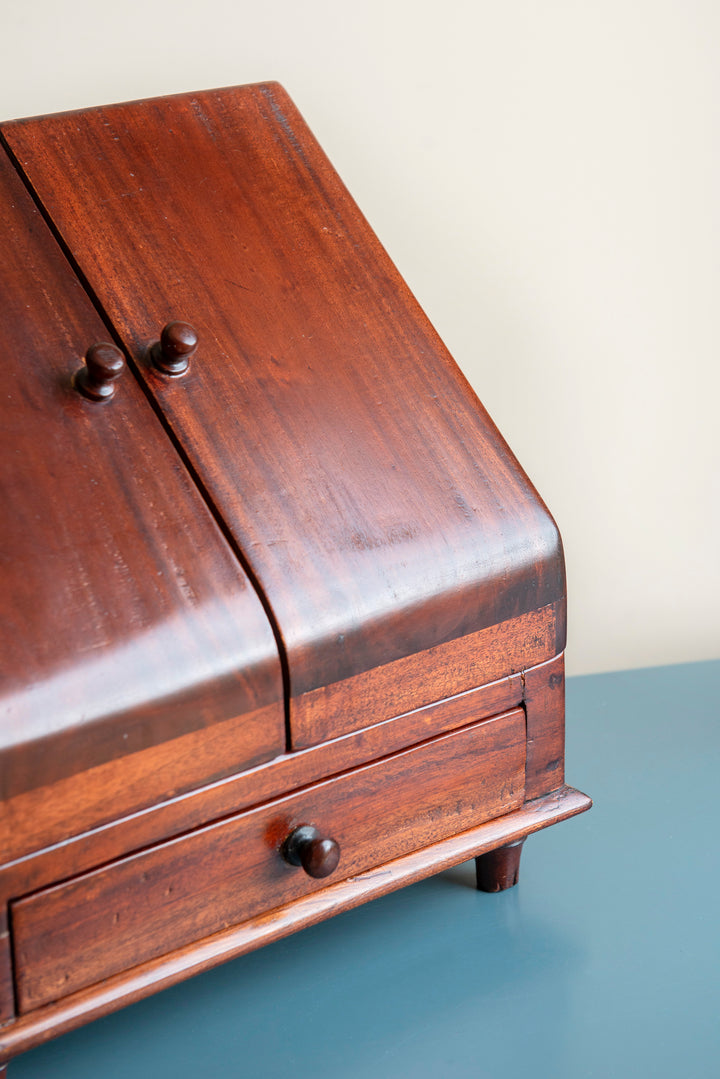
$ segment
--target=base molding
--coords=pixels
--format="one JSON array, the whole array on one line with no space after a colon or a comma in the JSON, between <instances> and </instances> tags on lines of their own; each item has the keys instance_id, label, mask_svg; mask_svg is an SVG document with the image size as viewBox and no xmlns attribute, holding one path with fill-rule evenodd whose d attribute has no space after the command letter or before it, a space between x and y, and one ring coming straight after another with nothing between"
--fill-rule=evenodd
<instances>
[{"instance_id":1,"label":"base molding","mask_svg":"<svg viewBox=\"0 0 720 1079\"><path fill-rule=\"evenodd\" d=\"M460 834L394 860L365 873L329 886L325 889L127 971L21 1017L0 1030L0 1074L4 1062L44 1042L192 976L337 914L502 846L510 845L541 829L591 808L591 798L570 787L564 787L525 803L521 808Z\"/></svg>"}]
</instances>

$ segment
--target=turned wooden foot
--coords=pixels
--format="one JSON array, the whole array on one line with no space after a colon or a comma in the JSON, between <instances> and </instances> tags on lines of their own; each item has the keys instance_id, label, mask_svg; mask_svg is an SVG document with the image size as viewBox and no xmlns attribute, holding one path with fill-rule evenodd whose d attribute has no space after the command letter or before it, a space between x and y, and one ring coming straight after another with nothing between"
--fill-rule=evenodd
<instances>
[{"instance_id":1,"label":"turned wooden foot","mask_svg":"<svg viewBox=\"0 0 720 1079\"><path fill-rule=\"evenodd\" d=\"M491 851L476 857L477 889L487 892L498 892L514 886L518 881L521 852L524 843L524 839Z\"/></svg>"}]
</instances>

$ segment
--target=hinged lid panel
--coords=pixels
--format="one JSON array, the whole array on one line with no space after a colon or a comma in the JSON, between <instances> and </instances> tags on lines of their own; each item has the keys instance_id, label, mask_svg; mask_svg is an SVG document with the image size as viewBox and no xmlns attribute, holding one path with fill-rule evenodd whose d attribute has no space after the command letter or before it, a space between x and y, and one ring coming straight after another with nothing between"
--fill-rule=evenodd
<instances>
[{"instance_id":1,"label":"hinged lid panel","mask_svg":"<svg viewBox=\"0 0 720 1079\"><path fill-rule=\"evenodd\" d=\"M0 157L0 288L3 298L0 343L2 390L0 397L0 597L0 789L3 835L13 849L19 830L32 827L50 797L26 804L31 791L130 755L149 754L163 742L163 756L117 781L121 803L134 783L131 808L284 751L284 715L280 667L273 635L262 606L132 375L126 371L114 381L115 395L108 401L87 400L72 383L87 347L109 335L9 162ZM216 734L206 743L195 737L192 758L187 738L224 722L234 723L233 735L220 750ZM107 816L124 808L112 799L110 774L103 773L104 811ZM74 804L68 808L65 828L75 815ZM91 813L79 826L98 823ZM50 829L43 840L61 837Z\"/></svg>"},{"instance_id":2,"label":"hinged lid panel","mask_svg":"<svg viewBox=\"0 0 720 1079\"><path fill-rule=\"evenodd\" d=\"M533 489L281 87L270 84L115 106L5 126L8 142L97 295L138 362L139 369L248 560L274 613L288 655L294 744L317 741L318 732L300 700L330 684L342 684L390 663L545 607L552 611L551 630L528 662L539 662L557 651L554 604L564 598L563 562L556 528ZM190 321L199 333L200 345L183 377L160 375L149 366L147 346L169 319ZM334 702L331 727L337 733L359 724ZM527 658L509 653L500 675L522 668Z\"/></svg>"}]
</instances>

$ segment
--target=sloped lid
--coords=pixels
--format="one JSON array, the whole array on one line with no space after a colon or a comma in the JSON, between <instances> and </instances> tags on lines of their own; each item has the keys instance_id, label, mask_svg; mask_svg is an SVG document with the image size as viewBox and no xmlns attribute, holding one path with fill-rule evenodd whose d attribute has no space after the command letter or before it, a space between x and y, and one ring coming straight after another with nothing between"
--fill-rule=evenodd
<instances>
[{"instance_id":1,"label":"sloped lid","mask_svg":"<svg viewBox=\"0 0 720 1079\"><path fill-rule=\"evenodd\" d=\"M109 335L8 160L0 157L0 290L2 294L0 428L0 796L5 799L100 764L240 716L233 752L214 762L209 753L195 765L195 783L284 751L283 682L273 633L260 602L131 373L117 379L115 396L107 403L85 399L71 383L86 348Z\"/></svg>"},{"instance_id":2,"label":"sloped lid","mask_svg":"<svg viewBox=\"0 0 720 1079\"><path fill-rule=\"evenodd\" d=\"M476 676L460 669L478 631L544 610L551 612L540 628L529 622L520 650L505 642L506 654L491 670L495 678L554 655L562 638L563 560L557 529L541 501L282 88L264 84L102 108L6 125L3 130L13 152L122 339L263 591L288 659L292 742L301 746L424 703L433 685L414 685L412 670L388 665L422 654L422 671L458 668L456 677L444 677L443 692L457 692ZM201 341L187 375L173 379L151 368L147 347L170 318L191 322ZM401 679L406 690L391 705L386 683ZM348 687L348 692L327 696L327 686ZM449 647L459 639L469 642L463 653Z\"/></svg>"}]
</instances>

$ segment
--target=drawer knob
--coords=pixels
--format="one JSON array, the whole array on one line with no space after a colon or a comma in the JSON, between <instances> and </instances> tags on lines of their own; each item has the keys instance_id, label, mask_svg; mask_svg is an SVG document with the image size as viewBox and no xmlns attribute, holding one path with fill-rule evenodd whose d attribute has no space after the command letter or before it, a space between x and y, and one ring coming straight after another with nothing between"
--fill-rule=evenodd
<instances>
[{"instance_id":1,"label":"drawer knob","mask_svg":"<svg viewBox=\"0 0 720 1079\"><path fill-rule=\"evenodd\" d=\"M180 321L171 321L164 326L159 342L155 342L150 348L150 358L153 365L160 372L169 375L180 375L188 370L190 359L196 350L199 338L195 328L188 323Z\"/></svg>"},{"instance_id":2,"label":"drawer knob","mask_svg":"<svg viewBox=\"0 0 720 1079\"><path fill-rule=\"evenodd\" d=\"M85 355L85 365L78 370L74 379L74 384L77 390L90 400L103 401L109 400L115 393L115 384L124 369L125 363L122 351L112 343L100 342L90 346Z\"/></svg>"},{"instance_id":3,"label":"drawer knob","mask_svg":"<svg viewBox=\"0 0 720 1079\"><path fill-rule=\"evenodd\" d=\"M293 866L301 866L310 877L323 878L330 875L337 867L340 857L340 848L337 842L331 838L323 837L316 827L303 825L294 829L284 842L281 853L286 862Z\"/></svg>"}]
</instances>

